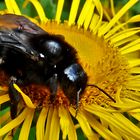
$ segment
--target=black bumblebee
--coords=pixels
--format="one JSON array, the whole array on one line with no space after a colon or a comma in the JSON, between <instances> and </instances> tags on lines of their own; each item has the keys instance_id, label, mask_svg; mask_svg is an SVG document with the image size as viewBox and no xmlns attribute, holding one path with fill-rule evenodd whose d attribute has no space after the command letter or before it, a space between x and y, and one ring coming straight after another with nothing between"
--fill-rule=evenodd
<instances>
[{"instance_id":1,"label":"black bumblebee","mask_svg":"<svg viewBox=\"0 0 140 140\"><path fill-rule=\"evenodd\" d=\"M97 88L107 95L110 98L114 101L114 99L110 97L107 93L95 85L87 85L88 78L86 73L78 61L77 54L76 50L69 44L64 40L64 38L58 35L52 35L46 32L42 29L24 17L10 14L0 15L0 68L6 72L9 77L9 95L11 103L11 118L14 119L17 113L17 105L20 99L20 97L13 85L15 83L20 86L20 85L37 84L44 85L50 88L51 96L52 103L55 98L57 92L58 84L61 88L65 94L68 98L76 100L78 108L79 96L84 90L88 86L93 86ZM71 104L74 101L70 100Z\"/></svg>"}]
</instances>

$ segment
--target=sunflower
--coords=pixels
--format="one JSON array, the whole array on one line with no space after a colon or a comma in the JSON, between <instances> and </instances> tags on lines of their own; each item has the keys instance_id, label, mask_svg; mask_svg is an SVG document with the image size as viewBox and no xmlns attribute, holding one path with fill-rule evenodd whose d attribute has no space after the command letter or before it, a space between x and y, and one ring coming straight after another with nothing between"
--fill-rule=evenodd
<instances>
[{"instance_id":1,"label":"sunflower","mask_svg":"<svg viewBox=\"0 0 140 140\"><path fill-rule=\"evenodd\" d=\"M32 18L26 15L22 14L15 0L5 0L6 8L0 12L3 14L10 13L25 16L49 33L52 34L58 34L64 36L65 40L75 48L77 52L79 62L87 73L88 77L88 85L97 85L95 86L87 86L83 93L81 94L78 105L78 111L76 103L69 104L70 97L68 98L62 90L58 89L55 103L51 103L49 98L50 94L47 87L32 85L22 88L14 84L15 89L18 90L22 97L22 100L19 104L17 117L12 120L10 116L10 112L7 103L10 101L8 93L8 87L4 83L6 77L5 77L3 72L0 73L1 80L0 93L1 115L0 113L0 137L3 139L10 139L18 133L18 140L27 140L31 132L35 133L36 140L54 140L65 139L74 140L81 139L77 132L82 131L85 138L93 140L103 139L112 140L136 140L140 139L140 127L139 129L140 114L140 40L139 36L140 28L133 26L135 23L140 21L140 15L131 16L127 16L128 10L136 4L139 0L130 0L119 10L115 11L114 2L110 0L109 7L104 7L100 0L87 0L81 4L81 0L73 0L71 6L68 19L64 21L61 20L65 0L59 0L57 4L55 19L48 19L45 15L45 13L41 4L38 0L25 0L22 6L26 7L30 3L33 5L37 12L38 16Z\"/></svg>"}]
</instances>

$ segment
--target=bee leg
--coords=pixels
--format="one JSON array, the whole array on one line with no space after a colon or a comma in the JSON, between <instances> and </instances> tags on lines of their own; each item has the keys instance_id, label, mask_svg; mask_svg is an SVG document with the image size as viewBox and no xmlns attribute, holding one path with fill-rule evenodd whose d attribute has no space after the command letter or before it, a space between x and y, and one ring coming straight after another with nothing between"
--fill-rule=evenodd
<instances>
[{"instance_id":1,"label":"bee leg","mask_svg":"<svg viewBox=\"0 0 140 140\"><path fill-rule=\"evenodd\" d=\"M16 89L14 88L13 84L16 83L16 79L11 79L9 85L9 90L8 94L9 92L10 102L10 114L11 112L10 116L11 114L11 119L12 119L16 118L17 112L17 107L20 100L20 95Z\"/></svg>"},{"instance_id":2,"label":"bee leg","mask_svg":"<svg viewBox=\"0 0 140 140\"><path fill-rule=\"evenodd\" d=\"M77 93L76 108L75 119L77 117L79 106L79 99L80 101L79 97L82 90L81 88L80 88Z\"/></svg>"},{"instance_id":3,"label":"bee leg","mask_svg":"<svg viewBox=\"0 0 140 140\"><path fill-rule=\"evenodd\" d=\"M49 86L51 95L50 96L50 100L52 103L55 99L55 98L57 91L58 83L58 79L57 74L55 74L48 80L47 85Z\"/></svg>"}]
</instances>

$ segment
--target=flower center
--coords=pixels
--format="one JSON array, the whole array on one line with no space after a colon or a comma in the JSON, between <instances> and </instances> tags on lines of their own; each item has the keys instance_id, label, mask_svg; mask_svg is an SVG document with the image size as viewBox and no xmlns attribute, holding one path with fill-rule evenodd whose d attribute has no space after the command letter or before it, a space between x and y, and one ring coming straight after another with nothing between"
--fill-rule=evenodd
<instances>
[{"instance_id":1,"label":"flower center","mask_svg":"<svg viewBox=\"0 0 140 140\"><path fill-rule=\"evenodd\" d=\"M96 59L96 63L90 68L89 66L89 68L92 74L91 76L93 76L89 81L90 84L94 84L101 88L101 89L105 91L109 96L108 96L105 95L102 91L95 87L87 87L84 94L83 95L81 101L82 99L82 104L90 104L94 103L96 104L100 104L100 105L105 103L108 104L114 101L108 97L111 96L115 101L116 95L116 94L121 87L125 86L126 82L128 81L129 73L129 69L127 60L121 55L118 48L115 48L109 44L110 43L103 40L102 39L102 43L105 45L99 46L99 47L102 52L102 55L100 55L100 59ZM94 83L91 83L92 82Z\"/></svg>"},{"instance_id":2,"label":"flower center","mask_svg":"<svg viewBox=\"0 0 140 140\"><path fill-rule=\"evenodd\" d=\"M59 34L65 37L65 41L69 43L76 49L79 60L79 61L88 75L88 84L94 84L101 88L102 89L110 96L115 99L115 96L119 88L125 85L129 76L129 69L127 60L123 57L119 51L119 49L114 47L110 45L109 41L105 41L103 37L99 37L96 35L91 34L89 31L81 30L83 29L78 29L76 25L71 27L67 25L67 23L62 24L58 24L54 22L47 22L47 23L44 27L44 28L47 32L55 34ZM84 92L81 96L81 104L89 104L94 103L98 104L114 102L112 100L101 91L98 89L94 87L87 87Z\"/></svg>"}]
</instances>

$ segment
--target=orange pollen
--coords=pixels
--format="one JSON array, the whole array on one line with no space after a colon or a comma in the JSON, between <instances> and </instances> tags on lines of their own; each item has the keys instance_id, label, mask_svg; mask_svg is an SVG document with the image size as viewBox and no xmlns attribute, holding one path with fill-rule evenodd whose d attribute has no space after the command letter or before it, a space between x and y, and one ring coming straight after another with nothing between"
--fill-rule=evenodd
<instances>
[{"instance_id":1,"label":"orange pollen","mask_svg":"<svg viewBox=\"0 0 140 140\"><path fill-rule=\"evenodd\" d=\"M46 86L41 85L37 85L31 84L32 85L25 86L21 88L24 93L30 98L33 103L37 105L37 108L40 108L46 106L48 107L50 105L56 105L54 106L62 105L62 104L67 107L70 104L68 99L65 95L63 91L58 87L58 88L57 92L55 96L51 95L49 88Z\"/></svg>"}]
</instances>

